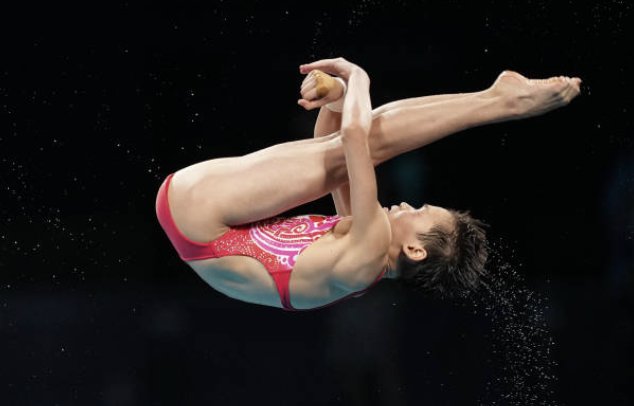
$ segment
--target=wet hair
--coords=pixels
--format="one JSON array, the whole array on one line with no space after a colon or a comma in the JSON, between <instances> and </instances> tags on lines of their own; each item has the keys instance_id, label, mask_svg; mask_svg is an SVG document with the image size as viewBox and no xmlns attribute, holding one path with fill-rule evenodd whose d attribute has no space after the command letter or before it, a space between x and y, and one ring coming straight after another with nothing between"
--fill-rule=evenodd
<instances>
[{"instance_id":1,"label":"wet hair","mask_svg":"<svg viewBox=\"0 0 634 406\"><path fill-rule=\"evenodd\" d=\"M422 260L415 261L408 258L405 253L401 252L397 265L402 283L415 289L420 290L443 297L463 296L477 289L481 279L485 274L484 268L488 255L488 246L484 229L487 225L479 220L475 219L467 212L449 210L454 220L452 226L442 225L436 225L429 232L417 235L427 252L427 257Z\"/></svg>"}]
</instances>

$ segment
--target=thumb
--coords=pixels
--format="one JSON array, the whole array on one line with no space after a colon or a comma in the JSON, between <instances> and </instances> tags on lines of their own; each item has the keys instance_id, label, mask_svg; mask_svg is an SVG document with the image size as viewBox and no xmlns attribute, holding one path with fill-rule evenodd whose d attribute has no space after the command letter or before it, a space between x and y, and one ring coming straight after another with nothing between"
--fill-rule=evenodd
<instances>
[{"instance_id":1,"label":"thumb","mask_svg":"<svg viewBox=\"0 0 634 406\"><path fill-rule=\"evenodd\" d=\"M316 108L320 107L326 103L324 100L310 101L303 99L299 99L297 103L302 107L307 110L312 110Z\"/></svg>"}]
</instances>

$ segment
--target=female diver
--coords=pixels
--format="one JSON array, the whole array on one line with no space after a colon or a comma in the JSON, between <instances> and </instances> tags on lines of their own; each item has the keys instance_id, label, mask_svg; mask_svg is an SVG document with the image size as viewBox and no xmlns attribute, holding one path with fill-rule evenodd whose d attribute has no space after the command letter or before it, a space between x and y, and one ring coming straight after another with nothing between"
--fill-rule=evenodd
<instances>
[{"instance_id":1,"label":"female diver","mask_svg":"<svg viewBox=\"0 0 634 406\"><path fill-rule=\"evenodd\" d=\"M476 126L539 115L567 104L580 93L580 78L561 77L533 81L513 71L503 71L492 86L481 92L429 96L396 101L372 110L369 92L370 78L362 68L342 58L317 61L300 67L300 73L307 75L302 84L299 105L308 110L320 108L313 139L282 143L244 156L213 159L192 165L168 175L158 190L156 209L158 220L181 258L207 283L221 293L241 301L293 310L314 309L363 294L370 286L385 278L398 279L412 286L445 295L472 290L477 287L487 256L487 246L482 224L466 213L426 204L417 209L405 203L384 208L378 202L375 166L400 154L426 145L454 133ZM274 217L290 209L332 193L337 216L312 215L291 217Z\"/></svg>"}]
</instances>

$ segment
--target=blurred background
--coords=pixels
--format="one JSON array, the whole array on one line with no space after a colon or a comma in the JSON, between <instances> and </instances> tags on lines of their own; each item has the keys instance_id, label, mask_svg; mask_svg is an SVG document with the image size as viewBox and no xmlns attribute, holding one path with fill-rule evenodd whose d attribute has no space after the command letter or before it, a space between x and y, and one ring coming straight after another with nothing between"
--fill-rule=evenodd
<instances>
[{"instance_id":1,"label":"blurred background","mask_svg":"<svg viewBox=\"0 0 634 406\"><path fill-rule=\"evenodd\" d=\"M0 405L173 405L177 404L268 405L479 405L632 404L634 177L632 107L632 3L627 1L367 1L273 2L251 0L178 2L24 2L1 5L0 126ZM582 77L582 94L567 107L541 117L470 129L378 167L380 203L431 203L470 211L491 225L489 234L498 248L491 269L506 276L497 293L464 301L442 301L411 293L388 280L361 298L314 312L292 313L231 300L209 287L180 261L154 217L155 194L165 175L200 160L247 153L276 143L310 137L316 114L297 107L301 63L341 55L365 68L371 76L373 106L406 97L481 90L491 85L501 70L512 69L534 78L561 75ZM329 198L299 208L296 213L334 213Z\"/></svg>"}]
</instances>

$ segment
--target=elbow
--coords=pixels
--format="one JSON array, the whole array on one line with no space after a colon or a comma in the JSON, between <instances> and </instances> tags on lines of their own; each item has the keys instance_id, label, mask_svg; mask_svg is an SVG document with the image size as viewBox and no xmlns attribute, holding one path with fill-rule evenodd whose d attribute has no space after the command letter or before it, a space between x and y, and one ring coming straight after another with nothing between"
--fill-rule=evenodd
<instances>
[{"instance_id":1,"label":"elbow","mask_svg":"<svg viewBox=\"0 0 634 406\"><path fill-rule=\"evenodd\" d=\"M342 134L356 134L364 131L364 127L360 121L358 120L351 120L350 122L342 125L341 130Z\"/></svg>"},{"instance_id":2,"label":"elbow","mask_svg":"<svg viewBox=\"0 0 634 406\"><path fill-rule=\"evenodd\" d=\"M371 81L369 76L366 71L362 68L358 66L355 66L351 71L350 77L357 76L367 83L368 87L370 85Z\"/></svg>"},{"instance_id":3,"label":"elbow","mask_svg":"<svg viewBox=\"0 0 634 406\"><path fill-rule=\"evenodd\" d=\"M370 130L370 126L366 125L359 120L353 120L346 124L341 126L341 134L343 139L358 138L366 138L369 134Z\"/></svg>"},{"instance_id":4,"label":"elbow","mask_svg":"<svg viewBox=\"0 0 634 406\"><path fill-rule=\"evenodd\" d=\"M370 109L363 109L359 106L353 106L349 109L344 109L344 113L342 118L341 127L342 134L349 133L362 133L366 135L369 134L372 124L372 114Z\"/></svg>"}]
</instances>

